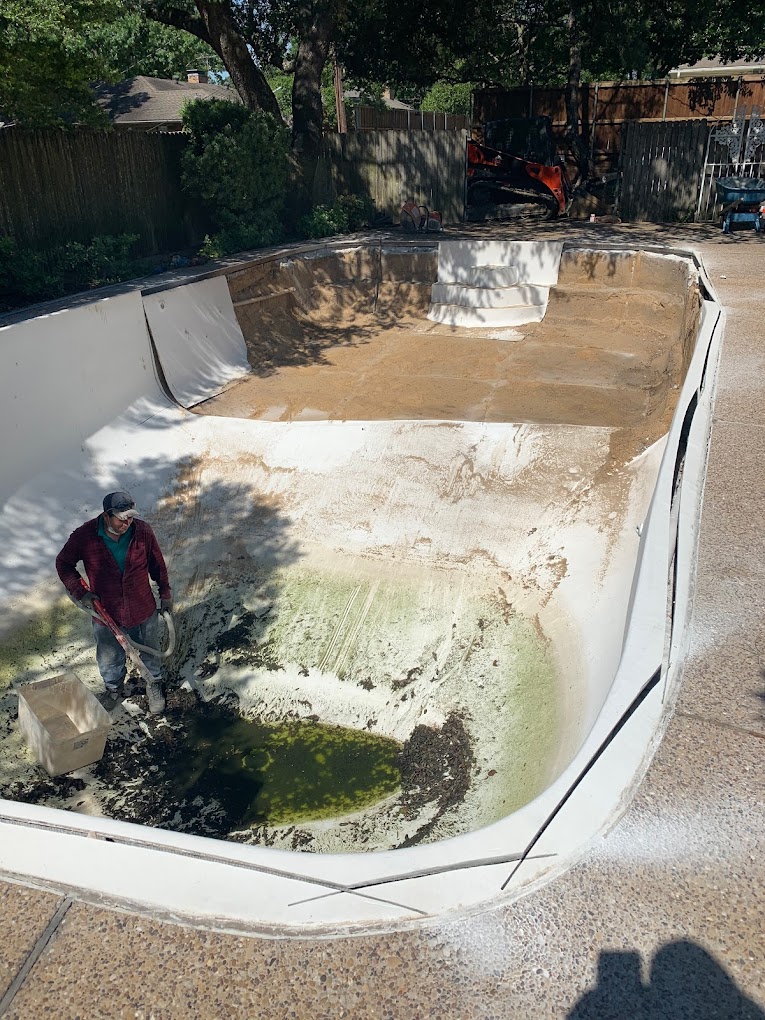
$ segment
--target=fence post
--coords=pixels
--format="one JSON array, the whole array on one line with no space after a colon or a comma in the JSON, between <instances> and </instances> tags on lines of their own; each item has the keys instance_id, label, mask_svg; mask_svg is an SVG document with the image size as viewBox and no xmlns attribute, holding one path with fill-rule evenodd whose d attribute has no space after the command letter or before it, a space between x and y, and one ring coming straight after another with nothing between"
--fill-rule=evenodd
<instances>
[{"instance_id":1,"label":"fence post","mask_svg":"<svg viewBox=\"0 0 765 1020\"><path fill-rule=\"evenodd\" d=\"M662 121L666 121L666 116L668 104L669 84L669 78L667 77L665 81L665 89L663 111L662 117Z\"/></svg>"},{"instance_id":2,"label":"fence post","mask_svg":"<svg viewBox=\"0 0 765 1020\"><path fill-rule=\"evenodd\" d=\"M347 134L347 125L344 98L344 93L342 73L339 66L335 61L334 70L334 86L336 105L337 127L340 134Z\"/></svg>"},{"instance_id":3,"label":"fence post","mask_svg":"<svg viewBox=\"0 0 765 1020\"><path fill-rule=\"evenodd\" d=\"M733 116L733 122L736 119L737 109L741 87L741 76L737 80L737 88L734 105Z\"/></svg>"},{"instance_id":4,"label":"fence post","mask_svg":"<svg viewBox=\"0 0 765 1020\"><path fill-rule=\"evenodd\" d=\"M595 128L597 111L598 98L599 82L596 81L593 104L593 112L590 127L590 158L594 169Z\"/></svg>"},{"instance_id":5,"label":"fence post","mask_svg":"<svg viewBox=\"0 0 765 1020\"><path fill-rule=\"evenodd\" d=\"M704 191L706 180L706 169L710 147L712 132L710 129L707 136L703 162L701 170L699 188L699 192L695 221L699 221Z\"/></svg>"}]
</instances>

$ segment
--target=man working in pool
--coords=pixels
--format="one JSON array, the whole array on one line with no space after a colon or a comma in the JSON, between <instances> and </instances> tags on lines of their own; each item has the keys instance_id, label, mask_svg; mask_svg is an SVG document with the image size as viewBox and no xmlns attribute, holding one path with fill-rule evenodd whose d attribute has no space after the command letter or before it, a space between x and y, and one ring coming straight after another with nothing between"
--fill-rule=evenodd
<instances>
[{"instance_id":1,"label":"man working in pool","mask_svg":"<svg viewBox=\"0 0 765 1020\"><path fill-rule=\"evenodd\" d=\"M135 502L127 491L108 493L103 500L103 513L74 530L56 558L56 570L72 599L94 612L94 599L98 598L106 611L133 641L152 648L159 648L158 612L150 578L157 584L161 611L171 612L173 603L166 565L153 530L146 522L138 518ZM106 689L105 708L112 709L121 697L127 668L125 652L109 628L94 617L93 626L98 667ZM145 684L150 713L159 715L165 708L161 659L141 651L141 657L155 681ZM76 566L82 561L90 590L86 589Z\"/></svg>"}]
</instances>

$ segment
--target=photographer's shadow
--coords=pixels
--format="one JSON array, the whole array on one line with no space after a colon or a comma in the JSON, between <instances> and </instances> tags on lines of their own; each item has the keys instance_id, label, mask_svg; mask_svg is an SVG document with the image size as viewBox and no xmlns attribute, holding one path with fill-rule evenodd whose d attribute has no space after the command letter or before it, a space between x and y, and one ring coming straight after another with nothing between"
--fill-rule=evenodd
<instances>
[{"instance_id":1,"label":"photographer's shadow","mask_svg":"<svg viewBox=\"0 0 765 1020\"><path fill-rule=\"evenodd\" d=\"M640 953L633 951L603 951L598 962L598 983L594 989L584 994L567 1016L567 1020L765 1020L765 1012L741 991L723 967L702 947L688 940L679 940L662 947L653 957L648 984L643 984Z\"/></svg>"}]
</instances>

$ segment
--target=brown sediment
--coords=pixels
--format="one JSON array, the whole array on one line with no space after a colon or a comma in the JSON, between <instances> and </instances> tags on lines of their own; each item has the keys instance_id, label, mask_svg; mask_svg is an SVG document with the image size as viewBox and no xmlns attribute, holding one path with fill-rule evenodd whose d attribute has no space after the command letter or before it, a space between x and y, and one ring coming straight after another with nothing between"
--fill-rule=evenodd
<instances>
[{"instance_id":1,"label":"brown sediment","mask_svg":"<svg viewBox=\"0 0 765 1020\"><path fill-rule=\"evenodd\" d=\"M269 420L386 420L409 419L581 425L614 428L608 461L622 465L667 433L698 325L700 298L686 262L643 253L563 252L558 285L552 289L545 320L517 328L517 340L496 339L497 329L454 327L429 322L426 317L437 268L436 251L411 255L363 248L308 258L297 257L238 271L229 281L253 374L194 409L199 413Z\"/></svg>"}]
</instances>

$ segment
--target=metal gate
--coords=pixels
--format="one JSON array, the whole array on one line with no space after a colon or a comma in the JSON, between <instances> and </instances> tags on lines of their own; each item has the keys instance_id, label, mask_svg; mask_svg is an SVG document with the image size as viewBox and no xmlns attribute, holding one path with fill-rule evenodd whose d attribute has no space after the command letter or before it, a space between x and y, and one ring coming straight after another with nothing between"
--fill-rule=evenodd
<instances>
[{"instance_id":1,"label":"metal gate","mask_svg":"<svg viewBox=\"0 0 765 1020\"><path fill-rule=\"evenodd\" d=\"M748 117L745 110L731 121L711 129L708 136L703 169L701 173L695 220L718 220L722 214L722 206L718 201L714 181L719 178L734 177L745 177L760 178L765 177L765 126L758 108L753 108Z\"/></svg>"}]
</instances>

